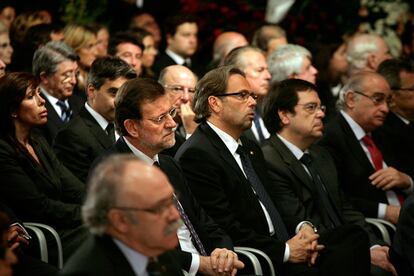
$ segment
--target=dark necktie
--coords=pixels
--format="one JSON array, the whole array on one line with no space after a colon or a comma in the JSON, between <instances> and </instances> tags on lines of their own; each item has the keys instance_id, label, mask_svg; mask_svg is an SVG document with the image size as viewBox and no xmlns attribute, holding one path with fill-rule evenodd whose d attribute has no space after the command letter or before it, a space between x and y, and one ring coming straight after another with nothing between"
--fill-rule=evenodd
<instances>
[{"instance_id":1,"label":"dark necktie","mask_svg":"<svg viewBox=\"0 0 414 276\"><path fill-rule=\"evenodd\" d=\"M374 163L374 167L376 171L381 170L383 167L383 159L382 155L380 151L375 144L373 140L369 135L365 135L362 139L363 142L367 148L371 156L372 162Z\"/></svg>"},{"instance_id":2,"label":"dark necktie","mask_svg":"<svg viewBox=\"0 0 414 276\"><path fill-rule=\"evenodd\" d=\"M286 228L279 213L273 203L263 185L257 175L248 156L240 144L236 152L240 155L242 166L247 178L256 194L259 200L264 206L268 213L275 229L276 234L279 239L286 242L289 238Z\"/></svg>"},{"instance_id":3,"label":"dark necktie","mask_svg":"<svg viewBox=\"0 0 414 276\"><path fill-rule=\"evenodd\" d=\"M56 103L61 109L61 115L60 115L62 122L66 123L67 122L69 121L71 116L71 112L70 108L66 105L64 101L60 100Z\"/></svg>"},{"instance_id":4,"label":"dark necktie","mask_svg":"<svg viewBox=\"0 0 414 276\"><path fill-rule=\"evenodd\" d=\"M152 257L148 259L147 270L149 276L161 276L166 269L159 263L157 258L156 257Z\"/></svg>"},{"instance_id":5,"label":"dark necktie","mask_svg":"<svg viewBox=\"0 0 414 276\"><path fill-rule=\"evenodd\" d=\"M176 197L174 193L174 197L177 209L179 212L181 217L188 229L191 235L193 242L193 243L201 255L206 256L207 256L207 254L201 241L192 224L185 212L177 197Z\"/></svg>"},{"instance_id":6,"label":"dark necktie","mask_svg":"<svg viewBox=\"0 0 414 276\"><path fill-rule=\"evenodd\" d=\"M322 212L325 210L329 219L332 223L331 227L336 227L341 225L340 219L336 213L330 198L327 190L318 172L313 164L311 156L309 154L305 153L300 160L307 168L309 172L312 179L312 182L317 193L322 206Z\"/></svg>"},{"instance_id":7,"label":"dark necktie","mask_svg":"<svg viewBox=\"0 0 414 276\"><path fill-rule=\"evenodd\" d=\"M108 124L105 130L106 130L108 136L113 143L115 142L115 130L114 123L108 123Z\"/></svg>"},{"instance_id":8,"label":"dark necktie","mask_svg":"<svg viewBox=\"0 0 414 276\"><path fill-rule=\"evenodd\" d=\"M261 143L265 141L265 139L262 128L260 122L260 117L258 113L256 112L255 111L254 118L254 124L256 128L259 138L259 142Z\"/></svg>"}]
</instances>

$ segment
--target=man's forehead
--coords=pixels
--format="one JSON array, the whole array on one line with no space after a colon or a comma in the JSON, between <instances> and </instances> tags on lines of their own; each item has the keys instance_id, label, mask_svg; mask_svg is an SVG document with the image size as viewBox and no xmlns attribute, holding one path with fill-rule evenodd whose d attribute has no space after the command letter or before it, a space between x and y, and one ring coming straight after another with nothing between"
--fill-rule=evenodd
<instances>
[{"instance_id":1,"label":"man's forehead","mask_svg":"<svg viewBox=\"0 0 414 276\"><path fill-rule=\"evenodd\" d=\"M239 74L232 74L228 79L227 85L227 89L230 91L248 90L249 92L251 89L251 88L246 78L243 76Z\"/></svg>"}]
</instances>

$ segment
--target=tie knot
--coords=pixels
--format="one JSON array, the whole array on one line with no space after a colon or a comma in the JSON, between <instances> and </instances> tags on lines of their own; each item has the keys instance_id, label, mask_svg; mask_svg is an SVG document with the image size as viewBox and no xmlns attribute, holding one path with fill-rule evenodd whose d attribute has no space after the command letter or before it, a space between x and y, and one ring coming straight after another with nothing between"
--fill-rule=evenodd
<instances>
[{"instance_id":1,"label":"tie knot","mask_svg":"<svg viewBox=\"0 0 414 276\"><path fill-rule=\"evenodd\" d=\"M364 145L370 146L374 145L373 139L368 135L365 135L361 140L366 144Z\"/></svg>"},{"instance_id":2,"label":"tie knot","mask_svg":"<svg viewBox=\"0 0 414 276\"><path fill-rule=\"evenodd\" d=\"M311 154L305 153L304 154L301 158L300 160L303 164L308 165L310 165L312 161L312 159L310 155Z\"/></svg>"},{"instance_id":3,"label":"tie knot","mask_svg":"<svg viewBox=\"0 0 414 276\"><path fill-rule=\"evenodd\" d=\"M155 166L159 168L160 166L158 161L154 161L153 164L153 166Z\"/></svg>"},{"instance_id":4,"label":"tie knot","mask_svg":"<svg viewBox=\"0 0 414 276\"><path fill-rule=\"evenodd\" d=\"M245 151L242 145L239 145L236 151L239 155L245 155Z\"/></svg>"},{"instance_id":5,"label":"tie knot","mask_svg":"<svg viewBox=\"0 0 414 276\"><path fill-rule=\"evenodd\" d=\"M105 130L106 130L108 134L112 133L114 129L114 124L112 123L108 123L108 124Z\"/></svg>"},{"instance_id":6,"label":"tie knot","mask_svg":"<svg viewBox=\"0 0 414 276\"><path fill-rule=\"evenodd\" d=\"M56 104L60 107L62 111L65 111L69 109L65 102L61 100L58 100Z\"/></svg>"}]
</instances>

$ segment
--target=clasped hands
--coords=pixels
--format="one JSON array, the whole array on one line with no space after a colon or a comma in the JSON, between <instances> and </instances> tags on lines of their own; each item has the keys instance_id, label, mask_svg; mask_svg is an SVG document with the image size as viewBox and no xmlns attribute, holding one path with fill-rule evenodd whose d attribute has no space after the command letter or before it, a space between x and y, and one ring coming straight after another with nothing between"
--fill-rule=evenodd
<instances>
[{"instance_id":1,"label":"clasped hands","mask_svg":"<svg viewBox=\"0 0 414 276\"><path fill-rule=\"evenodd\" d=\"M230 250L223 248L216 248L211 254L210 256L200 256L200 263L199 272L204 275L229 275L233 276L236 275L238 269L244 268L244 264L238 259L238 255L234 252Z\"/></svg>"},{"instance_id":2,"label":"clasped hands","mask_svg":"<svg viewBox=\"0 0 414 276\"><path fill-rule=\"evenodd\" d=\"M296 235L286 242L289 246L290 252L289 258L289 262L296 263L302 263L307 262L310 267L315 264L320 251L322 251L326 246L318 244L319 235L315 233L311 227L305 224Z\"/></svg>"}]
</instances>

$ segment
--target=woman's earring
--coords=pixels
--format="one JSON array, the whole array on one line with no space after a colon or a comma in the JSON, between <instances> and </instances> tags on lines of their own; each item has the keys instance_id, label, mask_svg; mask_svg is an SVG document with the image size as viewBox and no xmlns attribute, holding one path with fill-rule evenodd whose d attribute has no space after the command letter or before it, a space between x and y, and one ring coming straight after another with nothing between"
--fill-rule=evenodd
<instances>
[{"instance_id":1,"label":"woman's earring","mask_svg":"<svg viewBox=\"0 0 414 276\"><path fill-rule=\"evenodd\" d=\"M16 113L12 113L11 115L13 118L17 118L17 114Z\"/></svg>"}]
</instances>

